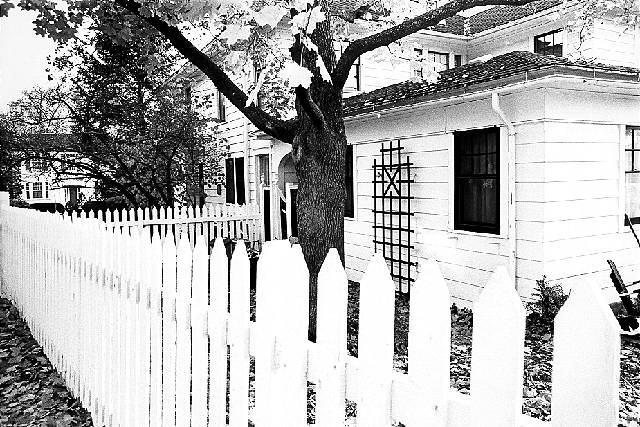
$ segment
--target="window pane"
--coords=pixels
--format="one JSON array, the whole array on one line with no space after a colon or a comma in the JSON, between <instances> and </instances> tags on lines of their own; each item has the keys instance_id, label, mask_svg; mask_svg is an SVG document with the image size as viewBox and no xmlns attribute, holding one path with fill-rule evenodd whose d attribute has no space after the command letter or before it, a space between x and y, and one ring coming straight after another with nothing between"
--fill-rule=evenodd
<instances>
[{"instance_id":1,"label":"window pane","mask_svg":"<svg viewBox=\"0 0 640 427\"><path fill-rule=\"evenodd\" d=\"M626 179L626 202L625 211L627 215L631 218L635 218L640 217L640 173L625 173Z\"/></svg>"},{"instance_id":2,"label":"window pane","mask_svg":"<svg viewBox=\"0 0 640 427\"><path fill-rule=\"evenodd\" d=\"M497 199L497 180L494 178L477 179L468 178L464 179L460 179L458 188L460 196L460 206L461 210L459 218L464 224L493 224L497 222L497 212L495 208Z\"/></svg>"}]
</instances>

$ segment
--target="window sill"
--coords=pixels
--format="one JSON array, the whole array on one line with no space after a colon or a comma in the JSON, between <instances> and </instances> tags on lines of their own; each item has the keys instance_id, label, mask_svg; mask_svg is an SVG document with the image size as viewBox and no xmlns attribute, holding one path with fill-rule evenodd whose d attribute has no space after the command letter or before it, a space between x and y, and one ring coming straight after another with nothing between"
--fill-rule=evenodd
<instances>
[{"instance_id":1,"label":"window sill","mask_svg":"<svg viewBox=\"0 0 640 427\"><path fill-rule=\"evenodd\" d=\"M459 236L472 236L485 238L503 241L508 239L508 235L504 234L497 234L482 232L476 232L464 230L461 230L449 228L447 231L450 236L448 238L456 238Z\"/></svg>"}]
</instances>

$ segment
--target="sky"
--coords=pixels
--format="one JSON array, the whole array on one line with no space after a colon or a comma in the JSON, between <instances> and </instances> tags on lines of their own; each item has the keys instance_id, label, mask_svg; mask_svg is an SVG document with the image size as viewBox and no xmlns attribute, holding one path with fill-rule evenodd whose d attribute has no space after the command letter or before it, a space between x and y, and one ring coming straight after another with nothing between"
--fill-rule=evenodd
<instances>
[{"instance_id":1,"label":"sky","mask_svg":"<svg viewBox=\"0 0 640 427\"><path fill-rule=\"evenodd\" d=\"M50 84L47 79L47 55L54 53L55 45L52 40L39 36L34 33L32 22L35 16L35 12L26 12L15 8L10 10L8 17L0 18L0 111L6 111L8 103L18 98L22 92L37 85L46 86Z\"/></svg>"}]
</instances>

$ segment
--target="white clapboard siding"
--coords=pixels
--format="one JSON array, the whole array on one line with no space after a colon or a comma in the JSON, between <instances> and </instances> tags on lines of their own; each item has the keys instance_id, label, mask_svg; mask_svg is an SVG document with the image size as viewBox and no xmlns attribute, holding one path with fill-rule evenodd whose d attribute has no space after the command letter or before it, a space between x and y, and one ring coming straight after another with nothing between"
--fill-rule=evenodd
<instances>
[{"instance_id":1,"label":"white clapboard siding","mask_svg":"<svg viewBox=\"0 0 640 427\"><path fill-rule=\"evenodd\" d=\"M99 426L246 426L250 420L256 426L307 425L307 381L316 391L315 422L321 426L343 425L346 399L357 403L357 426L389 426L398 421L409 427L421 425L448 426L550 426L521 414L524 346L524 310L505 269L499 267L491 276L474 306L474 322L470 396L449 389L450 297L438 263L434 260L420 260L420 273L412 287L409 326L408 374L393 370L395 289L384 261L378 253L370 261L360 285L358 357L346 355L347 281L337 251L330 250L319 275L317 343L308 342L308 274L300 248L284 240L266 243L258 265L257 322L249 322L249 261L243 240L238 242L231 261L231 271L222 238L216 239L210 257L200 229L183 230L176 245L171 227L161 241L160 234L115 229L90 218L66 218L0 205L0 282L3 296L10 297L74 395L78 397ZM556 318L554 337L552 415L553 426L616 426L618 421L620 360L619 328L597 286L584 281L573 288L571 296ZM255 356L255 411L249 411L249 355Z\"/></svg>"}]
</instances>

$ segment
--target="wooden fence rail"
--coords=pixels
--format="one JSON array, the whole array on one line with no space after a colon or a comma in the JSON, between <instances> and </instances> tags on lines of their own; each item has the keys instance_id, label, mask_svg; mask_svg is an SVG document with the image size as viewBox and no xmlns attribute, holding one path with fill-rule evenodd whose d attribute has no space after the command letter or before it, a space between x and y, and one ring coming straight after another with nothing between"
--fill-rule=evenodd
<instances>
[{"instance_id":1,"label":"wooden fence rail","mask_svg":"<svg viewBox=\"0 0 640 427\"><path fill-rule=\"evenodd\" d=\"M347 280L336 250L330 250L319 276L317 343L307 341L308 313L308 274L300 249L284 241L266 242L258 267L255 323L250 320L249 262L243 245L237 246L229 266L222 241L218 238L210 254L204 238L191 245L185 232L175 236L170 232L150 236L137 228L107 229L102 221L87 219L72 222L61 217L2 205L0 215L2 293L12 299L56 368L92 415L95 425L131 427L247 426L249 419L258 427L307 425L307 381L316 386L315 421L320 426L344 425L346 399L356 403L358 427L390 426L396 421L412 426L522 426L551 425L522 415L524 332L524 309L505 271L498 269L485 288L474 310L471 396L449 389L450 303L447 287L435 261L425 263L411 293L408 373L393 371L394 285L381 255L374 254L361 283L358 358L347 355ZM594 285L586 283L574 290L555 323L552 413L553 427L618 425L619 330L606 303ZM255 406L249 404L250 356L255 357Z\"/></svg>"}]
</instances>

